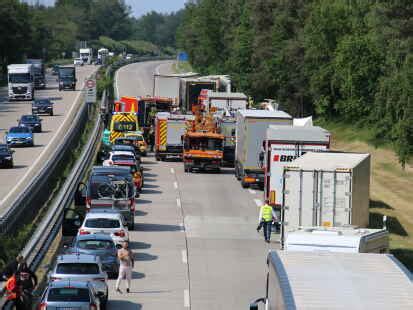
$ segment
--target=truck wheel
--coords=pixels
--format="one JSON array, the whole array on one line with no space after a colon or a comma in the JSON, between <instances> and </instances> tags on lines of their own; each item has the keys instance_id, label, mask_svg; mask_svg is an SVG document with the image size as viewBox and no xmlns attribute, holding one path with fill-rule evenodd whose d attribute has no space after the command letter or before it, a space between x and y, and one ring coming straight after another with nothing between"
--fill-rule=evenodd
<instances>
[{"instance_id":1,"label":"truck wheel","mask_svg":"<svg viewBox=\"0 0 413 310\"><path fill-rule=\"evenodd\" d=\"M157 154L155 157L156 161L160 161L161 159Z\"/></svg>"},{"instance_id":2,"label":"truck wheel","mask_svg":"<svg viewBox=\"0 0 413 310\"><path fill-rule=\"evenodd\" d=\"M241 181L241 184L242 188L249 188L250 185L249 184L244 182L245 181Z\"/></svg>"},{"instance_id":3,"label":"truck wheel","mask_svg":"<svg viewBox=\"0 0 413 310\"><path fill-rule=\"evenodd\" d=\"M50 111L50 116L53 116L54 115L53 110L51 113Z\"/></svg>"}]
</instances>

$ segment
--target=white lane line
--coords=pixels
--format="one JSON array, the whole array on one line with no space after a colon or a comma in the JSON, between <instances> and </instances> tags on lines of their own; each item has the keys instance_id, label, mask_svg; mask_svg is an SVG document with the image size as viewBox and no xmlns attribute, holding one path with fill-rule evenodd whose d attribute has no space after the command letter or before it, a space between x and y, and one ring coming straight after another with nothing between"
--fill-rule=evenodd
<instances>
[{"instance_id":1,"label":"white lane line","mask_svg":"<svg viewBox=\"0 0 413 310\"><path fill-rule=\"evenodd\" d=\"M170 170L171 174L175 174L175 172L174 168L170 168Z\"/></svg>"},{"instance_id":2,"label":"white lane line","mask_svg":"<svg viewBox=\"0 0 413 310\"><path fill-rule=\"evenodd\" d=\"M180 208L181 206L181 202L180 198L177 198L176 201L178 207Z\"/></svg>"},{"instance_id":3,"label":"white lane line","mask_svg":"<svg viewBox=\"0 0 413 310\"><path fill-rule=\"evenodd\" d=\"M182 255L182 260L184 264L187 264L188 262L187 255L187 251L185 250L183 250L181 251Z\"/></svg>"},{"instance_id":4,"label":"white lane line","mask_svg":"<svg viewBox=\"0 0 413 310\"><path fill-rule=\"evenodd\" d=\"M256 193L256 191L251 189L248 189L248 190L250 193L251 194L255 195Z\"/></svg>"},{"instance_id":5,"label":"white lane line","mask_svg":"<svg viewBox=\"0 0 413 310\"><path fill-rule=\"evenodd\" d=\"M177 189L178 189L178 183L175 181L173 184L174 188Z\"/></svg>"},{"instance_id":6,"label":"white lane line","mask_svg":"<svg viewBox=\"0 0 413 310\"><path fill-rule=\"evenodd\" d=\"M189 308L190 306L190 298L189 291L190 290L186 289L184 291L184 306L185 308Z\"/></svg>"},{"instance_id":7,"label":"white lane line","mask_svg":"<svg viewBox=\"0 0 413 310\"><path fill-rule=\"evenodd\" d=\"M263 203L262 202L260 199L254 199L255 204L259 207L261 207Z\"/></svg>"}]
</instances>

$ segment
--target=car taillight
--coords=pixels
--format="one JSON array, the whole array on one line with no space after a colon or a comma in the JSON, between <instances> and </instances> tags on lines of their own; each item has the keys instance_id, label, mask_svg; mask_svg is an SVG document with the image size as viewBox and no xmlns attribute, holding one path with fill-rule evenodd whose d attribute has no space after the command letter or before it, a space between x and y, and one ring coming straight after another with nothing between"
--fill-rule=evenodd
<instances>
[{"instance_id":1,"label":"car taillight","mask_svg":"<svg viewBox=\"0 0 413 310\"><path fill-rule=\"evenodd\" d=\"M97 308L96 304L92 303L90 305L90 310L97 310Z\"/></svg>"},{"instance_id":2,"label":"car taillight","mask_svg":"<svg viewBox=\"0 0 413 310\"><path fill-rule=\"evenodd\" d=\"M79 232L80 235L85 235L90 234L90 232L86 230L81 229Z\"/></svg>"},{"instance_id":3,"label":"car taillight","mask_svg":"<svg viewBox=\"0 0 413 310\"><path fill-rule=\"evenodd\" d=\"M91 206L91 198L90 197L86 197L86 206L89 207Z\"/></svg>"},{"instance_id":4,"label":"car taillight","mask_svg":"<svg viewBox=\"0 0 413 310\"><path fill-rule=\"evenodd\" d=\"M46 310L47 308L47 304L48 303L44 302L40 304L39 305L37 309L40 310Z\"/></svg>"},{"instance_id":5,"label":"car taillight","mask_svg":"<svg viewBox=\"0 0 413 310\"><path fill-rule=\"evenodd\" d=\"M136 199L132 198L130 199L129 200L129 204L132 208L133 205L133 208L135 204L135 200Z\"/></svg>"},{"instance_id":6,"label":"car taillight","mask_svg":"<svg viewBox=\"0 0 413 310\"><path fill-rule=\"evenodd\" d=\"M122 230L115 232L114 235L120 237L125 237L125 232Z\"/></svg>"}]
</instances>

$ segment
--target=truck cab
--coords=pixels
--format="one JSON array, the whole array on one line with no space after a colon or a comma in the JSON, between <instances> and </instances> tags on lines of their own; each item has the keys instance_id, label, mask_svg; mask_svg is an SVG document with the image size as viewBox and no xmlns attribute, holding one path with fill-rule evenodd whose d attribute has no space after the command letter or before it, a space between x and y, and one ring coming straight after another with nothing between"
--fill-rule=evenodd
<instances>
[{"instance_id":1,"label":"truck cab","mask_svg":"<svg viewBox=\"0 0 413 310\"><path fill-rule=\"evenodd\" d=\"M59 91L67 89L76 90L76 81L77 83L76 74L76 70L74 66L60 66L58 70Z\"/></svg>"},{"instance_id":2,"label":"truck cab","mask_svg":"<svg viewBox=\"0 0 413 310\"><path fill-rule=\"evenodd\" d=\"M13 64L8 66L8 100L18 100L20 99L25 100L33 100L35 95L34 84L34 72L32 64Z\"/></svg>"},{"instance_id":3,"label":"truck cab","mask_svg":"<svg viewBox=\"0 0 413 310\"><path fill-rule=\"evenodd\" d=\"M84 48L79 50L79 55L82 59L84 63L90 65L92 62L92 49L90 48Z\"/></svg>"},{"instance_id":4,"label":"truck cab","mask_svg":"<svg viewBox=\"0 0 413 310\"><path fill-rule=\"evenodd\" d=\"M34 77L34 83L35 89L45 89L46 87L46 81L44 64L42 60L43 59L27 59L27 64L31 64L33 65Z\"/></svg>"}]
</instances>

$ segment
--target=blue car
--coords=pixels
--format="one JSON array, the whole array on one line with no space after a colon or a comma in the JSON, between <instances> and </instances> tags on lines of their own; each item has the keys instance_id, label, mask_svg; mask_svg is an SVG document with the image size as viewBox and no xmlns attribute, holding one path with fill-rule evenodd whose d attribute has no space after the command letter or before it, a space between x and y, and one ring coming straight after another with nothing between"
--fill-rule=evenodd
<instances>
[{"instance_id":1,"label":"blue car","mask_svg":"<svg viewBox=\"0 0 413 310\"><path fill-rule=\"evenodd\" d=\"M17 127L11 127L8 132L6 132L5 140L8 146L34 146L34 139L33 134L30 128L26 127L22 127L21 126Z\"/></svg>"}]
</instances>

